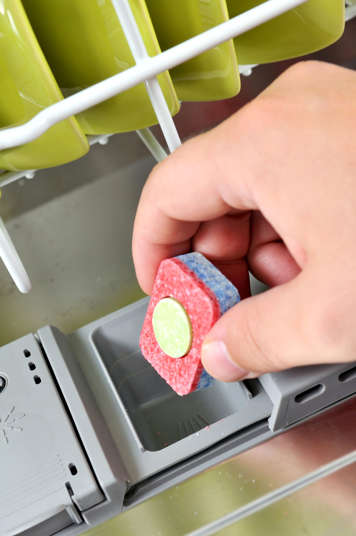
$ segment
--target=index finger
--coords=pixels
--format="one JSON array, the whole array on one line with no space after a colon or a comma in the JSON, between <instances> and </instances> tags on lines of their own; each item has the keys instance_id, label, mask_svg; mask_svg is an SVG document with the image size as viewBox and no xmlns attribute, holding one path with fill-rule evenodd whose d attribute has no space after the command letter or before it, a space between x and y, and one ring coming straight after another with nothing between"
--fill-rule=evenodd
<instances>
[{"instance_id":1,"label":"index finger","mask_svg":"<svg viewBox=\"0 0 356 536\"><path fill-rule=\"evenodd\" d=\"M237 115L215 129L187 142L154 169L143 190L136 215L133 238L133 255L137 276L141 286L145 292L150 293L159 264L165 258L175 256L191 250L191 240L198 230L200 223L216 219L235 210L249 210L255 207L245 183L239 175L235 165L239 160L239 144L237 122ZM233 136L229 135L229 129L234 132ZM241 161L248 156L241 155ZM230 125L232 120L234 124L232 129Z\"/></svg>"}]
</instances>

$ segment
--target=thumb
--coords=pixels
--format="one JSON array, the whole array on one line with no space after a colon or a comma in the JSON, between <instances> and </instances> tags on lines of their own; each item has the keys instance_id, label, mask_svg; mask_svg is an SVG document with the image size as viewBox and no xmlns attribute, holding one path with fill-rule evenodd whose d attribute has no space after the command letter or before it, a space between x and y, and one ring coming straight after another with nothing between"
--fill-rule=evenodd
<instances>
[{"instance_id":1,"label":"thumb","mask_svg":"<svg viewBox=\"0 0 356 536\"><path fill-rule=\"evenodd\" d=\"M320 358L320 349L316 343L312 326L312 319L316 315L310 309L306 309L306 303L310 304L311 288L308 300L308 285L301 274L286 284L278 286L261 294L245 299L222 316L207 335L202 348L202 363L209 374L222 381L234 381L249 377L255 377L263 373L315 362ZM310 310L310 315L305 313Z\"/></svg>"}]
</instances>

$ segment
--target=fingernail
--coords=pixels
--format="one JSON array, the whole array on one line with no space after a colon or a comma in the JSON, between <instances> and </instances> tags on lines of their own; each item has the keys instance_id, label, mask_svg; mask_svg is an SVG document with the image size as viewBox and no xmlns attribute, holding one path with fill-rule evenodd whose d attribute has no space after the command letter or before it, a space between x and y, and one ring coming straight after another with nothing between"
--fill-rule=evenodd
<instances>
[{"instance_id":1,"label":"fingernail","mask_svg":"<svg viewBox=\"0 0 356 536\"><path fill-rule=\"evenodd\" d=\"M231 381L240 380L249 375L249 372L235 364L230 355L224 342L220 341L212 341L203 345L202 350L202 363L207 372L216 378L223 381Z\"/></svg>"}]
</instances>

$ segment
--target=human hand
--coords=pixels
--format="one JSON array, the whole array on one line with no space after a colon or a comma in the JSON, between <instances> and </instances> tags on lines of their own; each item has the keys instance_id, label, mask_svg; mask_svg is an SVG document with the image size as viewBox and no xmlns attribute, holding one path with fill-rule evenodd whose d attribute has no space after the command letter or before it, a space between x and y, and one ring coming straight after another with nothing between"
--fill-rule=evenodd
<instances>
[{"instance_id":1,"label":"human hand","mask_svg":"<svg viewBox=\"0 0 356 536\"><path fill-rule=\"evenodd\" d=\"M356 353L356 72L329 64L314 62L300 62L287 70L257 98L216 128L187 142L153 170L143 190L134 225L133 254L138 279L145 292L150 293L160 260L194 250L202 252L238 287L242 296L248 295L248 269L273 288L257 296L249 297L223 315L208 334L202 349L203 365L211 375L227 382L299 365L355 360Z\"/></svg>"}]
</instances>

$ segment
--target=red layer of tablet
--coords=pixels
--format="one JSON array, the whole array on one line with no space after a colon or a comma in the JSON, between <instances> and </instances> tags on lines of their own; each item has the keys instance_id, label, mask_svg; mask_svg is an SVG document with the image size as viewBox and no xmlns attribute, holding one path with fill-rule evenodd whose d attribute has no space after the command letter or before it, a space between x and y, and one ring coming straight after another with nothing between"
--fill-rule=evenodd
<instances>
[{"instance_id":1,"label":"red layer of tablet","mask_svg":"<svg viewBox=\"0 0 356 536\"><path fill-rule=\"evenodd\" d=\"M158 271L141 334L140 339L140 346L142 353L147 360L155 369L179 395L185 395L195 390L203 370L200 358L202 342L208 332L220 316L220 309L218 301L212 291L182 262L175 258L162 261ZM192 345L188 354L181 358L175 359L170 357L161 350L155 338L152 326L152 315L157 302L166 297L172 297L178 300L184 307L190 318L193 334Z\"/></svg>"}]
</instances>

